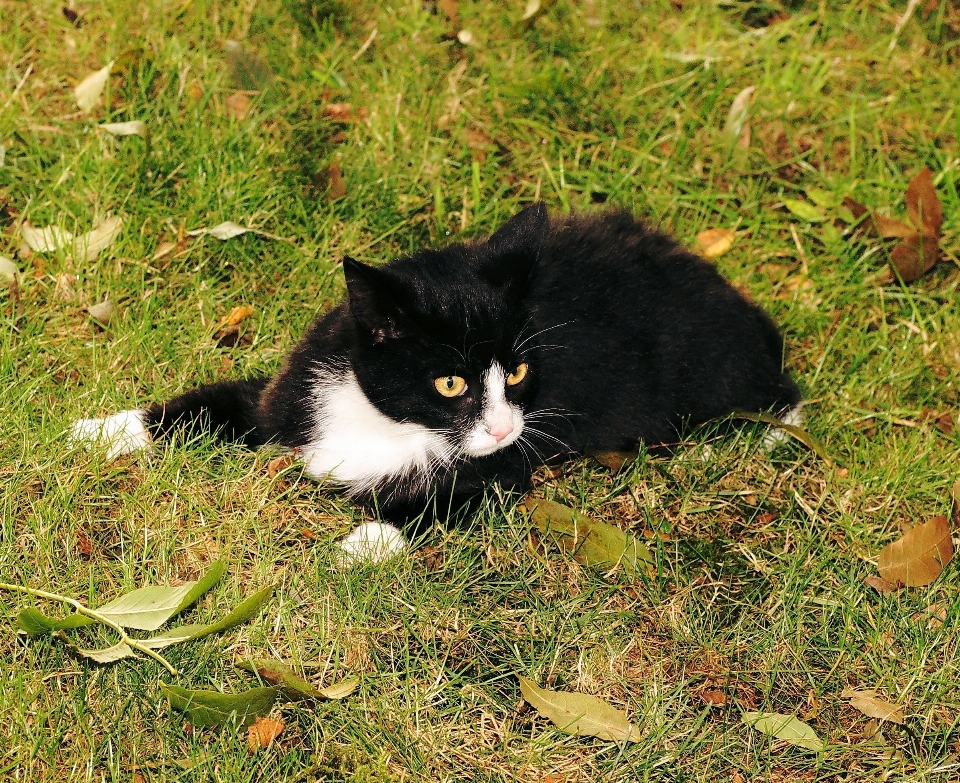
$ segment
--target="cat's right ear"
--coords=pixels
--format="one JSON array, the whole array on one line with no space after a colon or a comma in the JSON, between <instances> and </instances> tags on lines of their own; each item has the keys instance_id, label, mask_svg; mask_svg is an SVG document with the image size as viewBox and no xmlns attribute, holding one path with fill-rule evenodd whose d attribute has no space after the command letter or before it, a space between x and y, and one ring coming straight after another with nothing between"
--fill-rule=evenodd
<instances>
[{"instance_id":1,"label":"cat's right ear","mask_svg":"<svg viewBox=\"0 0 960 783\"><path fill-rule=\"evenodd\" d=\"M373 343L378 344L400 336L404 313L398 300L400 293L397 282L388 273L358 262L348 256L342 260L348 294L350 311L359 327L371 337Z\"/></svg>"},{"instance_id":2,"label":"cat's right ear","mask_svg":"<svg viewBox=\"0 0 960 783\"><path fill-rule=\"evenodd\" d=\"M541 202L536 202L516 215L491 236L487 243L487 259L482 268L484 274L495 285L507 285L520 293L526 288L549 228L549 219L545 205Z\"/></svg>"}]
</instances>

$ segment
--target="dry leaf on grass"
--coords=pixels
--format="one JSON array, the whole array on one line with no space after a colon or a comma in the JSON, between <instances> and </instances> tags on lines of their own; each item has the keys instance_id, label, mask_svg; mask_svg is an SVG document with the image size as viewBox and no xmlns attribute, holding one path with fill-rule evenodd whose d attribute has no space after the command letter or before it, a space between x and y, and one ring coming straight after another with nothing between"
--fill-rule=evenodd
<instances>
[{"instance_id":1,"label":"dry leaf on grass","mask_svg":"<svg viewBox=\"0 0 960 783\"><path fill-rule=\"evenodd\" d=\"M639 741L641 737L640 730L630 722L624 713L601 699L587 694L550 690L540 687L531 679L518 675L522 695L528 703L557 726L563 732L580 736L591 736L616 742Z\"/></svg>"},{"instance_id":2,"label":"dry leaf on grass","mask_svg":"<svg viewBox=\"0 0 960 783\"><path fill-rule=\"evenodd\" d=\"M89 112L98 102L103 92L110 74L111 69L115 61L111 60L105 67L88 75L75 86L74 91L75 98L79 108L85 112Z\"/></svg>"},{"instance_id":3,"label":"dry leaf on grass","mask_svg":"<svg viewBox=\"0 0 960 783\"><path fill-rule=\"evenodd\" d=\"M941 603L934 603L929 606L923 611L914 613L911 617L911 620L918 623L926 621L926 627L930 630L935 630L943 626L947 616L947 606Z\"/></svg>"},{"instance_id":4,"label":"dry leaf on grass","mask_svg":"<svg viewBox=\"0 0 960 783\"><path fill-rule=\"evenodd\" d=\"M270 235L255 229L244 227L232 221L225 221L216 226L209 228L202 228L191 230L186 232L186 236L195 237L205 235L209 235L222 241L225 241L247 233L254 233L269 237Z\"/></svg>"},{"instance_id":5,"label":"dry leaf on grass","mask_svg":"<svg viewBox=\"0 0 960 783\"><path fill-rule=\"evenodd\" d=\"M736 142L741 146L749 146L749 126L748 122L749 107L757 86L748 86L739 92L732 103L722 132L729 142Z\"/></svg>"},{"instance_id":6,"label":"dry leaf on grass","mask_svg":"<svg viewBox=\"0 0 960 783\"><path fill-rule=\"evenodd\" d=\"M717 228L715 229L710 229L700 232L696 236L696 241L702 255L707 258L715 258L721 256L731 248L736 236L735 230L724 228Z\"/></svg>"},{"instance_id":7,"label":"dry leaf on grass","mask_svg":"<svg viewBox=\"0 0 960 783\"><path fill-rule=\"evenodd\" d=\"M276 457L268 462L267 469L268 478L274 478L282 472L295 464L295 458L291 455L287 454Z\"/></svg>"},{"instance_id":8,"label":"dry leaf on grass","mask_svg":"<svg viewBox=\"0 0 960 783\"><path fill-rule=\"evenodd\" d=\"M841 698L848 698L851 706L869 717L882 721L887 721L899 724L903 724L906 720L903 711L895 705L876 697L876 690L867 690L861 691L848 688L844 688L841 694Z\"/></svg>"},{"instance_id":9,"label":"dry leaf on grass","mask_svg":"<svg viewBox=\"0 0 960 783\"><path fill-rule=\"evenodd\" d=\"M249 112L251 105L251 100L248 94L243 91L238 91L227 98L225 102L228 116L236 120L241 120L245 118Z\"/></svg>"},{"instance_id":10,"label":"dry leaf on grass","mask_svg":"<svg viewBox=\"0 0 960 783\"><path fill-rule=\"evenodd\" d=\"M793 716L766 712L743 712L742 721L747 725L765 734L788 742L793 745L818 752L824 750L824 744L810 726Z\"/></svg>"},{"instance_id":11,"label":"dry leaf on grass","mask_svg":"<svg viewBox=\"0 0 960 783\"><path fill-rule=\"evenodd\" d=\"M368 115L368 110L362 107L354 111L352 104L346 103L330 103L325 108L324 113L327 117L336 122L347 123L361 119L365 119Z\"/></svg>"},{"instance_id":12,"label":"dry leaf on grass","mask_svg":"<svg viewBox=\"0 0 960 783\"><path fill-rule=\"evenodd\" d=\"M941 515L910 530L900 539L887 545L880 553L878 560L878 569L881 577L892 583L909 586L923 586L932 583L940 574L944 566L952 559L954 552L951 527L946 516Z\"/></svg>"},{"instance_id":13,"label":"dry leaf on grass","mask_svg":"<svg viewBox=\"0 0 960 783\"><path fill-rule=\"evenodd\" d=\"M108 299L97 304L89 306L87 310L90 316L99 323L107 325L116 313L116 309L111 301Z\"/></svg>"},{"instance_id":14,"label":"dry leaf on grass","mask_svg":"<svg viewBox=\"0 0 960 783\"><path fill-rule=\"evenodd\" d=\"M866 577L864 581L865 584L873 588L878 592L883 593L889 593L894 592L898 589L898 585L878 576L871 575Z\"/></svg>"},{"instance_id":15,"label":"dry leaf on grass","mask_svg":"<svg viewBox=\"0 0 960 783\"><path fill-rule=\"evenodd\" d=\"M127 121L129 122L111 123L100 124L98 127L106 132L116 136L121 136L138 135L144 137L148 136L148 129L145 123L141 121Z\"/></svg>"},{"instance_id":16,"label":"dry leaf on grass","mask_svg":"<svg viewBox=\"0 0 960 783\"><path fill-rule=\"evenodd\" d=\"M14 262L6 257L0 256L0 280L10 283L14 282L17 278L19 274L19 270Z\"/></svg>"},{"instance_id":17,"label":"dry leaf on grass","mask_svg":"<svg viewBox=\"0 0 960 783\"><path fill-rule=\"evenodd\" d=\"M98 222L91 231L75 237L68 231L57 226L50 226L43 228L36 228L25 222L21 227L21 235L30 250L41 253L70 248L75 260L87 262L94 259L115 241L123 226L123 219L119 217L109 217Z\"/></svg>"},{"instance_id":18,"label":"dry leaf on grass","mask_svg":"<svg viewBox=\"0 0 960 783\"><path fill-rule=\"evenodd\" d=\"M252 753L262 748L269 747L285 728L284 721L268 717L259 717L247 728L247 735L249 751Z\"/></svg>"}]
</instances>

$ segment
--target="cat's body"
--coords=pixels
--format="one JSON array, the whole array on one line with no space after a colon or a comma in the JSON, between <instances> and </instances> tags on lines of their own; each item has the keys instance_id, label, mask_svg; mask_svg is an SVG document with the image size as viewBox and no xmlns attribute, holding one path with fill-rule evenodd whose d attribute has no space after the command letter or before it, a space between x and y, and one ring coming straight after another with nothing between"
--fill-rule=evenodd
<instances>
[{"instance_id":1,"label":"cat's body","mask_svg":"<svg viewBox=\"0 0 960 783\"><path fill-rule=\"evenodd\" d=\"M175 427L218 433L254 447L272 442L295 450L309 475L341 484L350 495L390 519L406 520L421 514L435 498L441 512L456 508L494 479L509 488L523 488L538 464L586 449L628 450L641 441L651 445L674 442L682 430L739 409L781 411L798 403L799 391L782 368L782 341L770 318L731 287L709 264L623 212L549 221L541 204L519 214L486 242L421 252L377 269L344 261L349 300L314 322L277 376L203 386L169 402L108 419L79 421L74 432L89 439L111 437L115 451L130 451Z\"/></svg>"}]
</instances>

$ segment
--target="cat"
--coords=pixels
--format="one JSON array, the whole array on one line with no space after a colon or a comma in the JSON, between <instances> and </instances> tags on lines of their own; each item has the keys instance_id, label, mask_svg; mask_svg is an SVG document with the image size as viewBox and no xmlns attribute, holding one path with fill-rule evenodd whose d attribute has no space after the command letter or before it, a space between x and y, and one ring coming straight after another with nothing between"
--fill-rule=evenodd
<instances>
[{"instance_id":1,"label":"cat","mask_svg":"<svg viewBox=\"0 0 960 783\"><path fill-rule=\"evenodd\" d=\"M191 434L206 432L252 447L274 444L293 450L312 479L333 481L388 523L405 524L429 511L443 516L456 511L493 481L510 490L524 490L537 466L591 449L620 451L675 442L684 430L738 410L797 414L801 393L782 365L784 343L773 321L720 276L715 267L625 211L550 218L541 202L518 213L485 241L422 251L377 268L343 259L348 300L315 321L275 376L222 382L197 388L164 403L73 424L75 439L106 443L110 457L148 447L154 439L175 429ZM347 555L381 559L406 545L403 536L391 524L366 524L343 543Z\"/></svg>"}]
</instances>

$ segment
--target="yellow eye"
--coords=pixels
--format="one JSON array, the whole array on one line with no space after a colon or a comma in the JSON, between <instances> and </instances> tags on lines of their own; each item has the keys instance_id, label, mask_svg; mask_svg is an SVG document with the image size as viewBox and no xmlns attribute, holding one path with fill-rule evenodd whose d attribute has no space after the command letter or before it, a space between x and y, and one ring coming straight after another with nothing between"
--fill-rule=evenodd
<instances>
[{"instance_id":1,"label":"yellow eye","mask_svg":"<svg viewBox=\"0 0 960 783\"><path fill-rule=\"evenodd\" d=\"M459 396L465 392L467 387L466 381L461 376L446 376L435 379L435 387L440 394L446 397L454 397Z\"/></svg>"},{"instance_id":2,"label":"yellow eye","mask_svg":"<svg viewBox=\"0 0 960 783\"><path fill-rule=\"evenodd\" d=\"M512 386L516 385L523 381L527 374L528 370L528 366L526 363L522 363L517 366L515 371L506 378L507 385Z\"/></svg>"}]
</instances>

